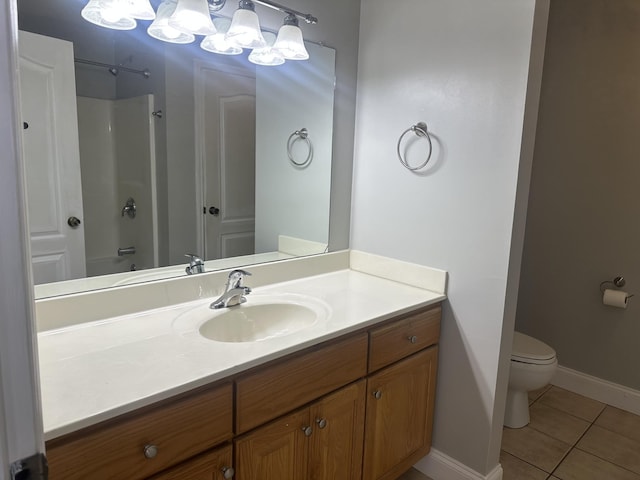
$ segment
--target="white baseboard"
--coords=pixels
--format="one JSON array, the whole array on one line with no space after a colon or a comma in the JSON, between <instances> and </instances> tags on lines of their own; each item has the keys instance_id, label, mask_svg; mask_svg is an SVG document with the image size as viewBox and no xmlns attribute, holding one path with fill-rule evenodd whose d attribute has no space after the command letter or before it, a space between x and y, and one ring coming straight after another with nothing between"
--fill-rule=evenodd
<instances>
[{"instance_id":1,"label":"white baseboard","mask_svg":"<svg viewBox=\"0 0 640 480\"><path fill-rule=\"evenodd\" d=\"M434 480L502 480L503 472L501 465L499 464L486 476L481 474L443 453L437 450L432 448L429 454L418 462L414 467Z\"/></svg>"},{"instance_id":2,"label":"white baseboard","mask_svg":"<svg viewBox=\"0 0 640 480\"><path fill-rule=\"evenodd\" d=\"M594 377L590 375L573 370L563 366L559 366L551 383L559 387L635 414L640 416L640 391L634 390L627 387Z\"/></svg>"}]
</instances>

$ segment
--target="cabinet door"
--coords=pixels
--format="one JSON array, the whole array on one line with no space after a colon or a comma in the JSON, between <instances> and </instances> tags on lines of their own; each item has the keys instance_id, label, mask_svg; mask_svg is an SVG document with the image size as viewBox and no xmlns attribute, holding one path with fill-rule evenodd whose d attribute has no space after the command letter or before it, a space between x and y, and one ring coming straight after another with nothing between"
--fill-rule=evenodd
<instances>
[{"instance_id":1,"label":"cabinet door","mask_svg":"<svg viewBox=\"0 0 640 480\"><path fill-rule=\"evenodd\" d=\"M314 430L310 439L309 464L309 480L352 480L361 478L364 428L364 418L366 383L364 379L356 383L326 397L313 405L310 410L312 423Z\"/></svg>"},{"instance_id":2,"label":"cabinet door","mask_svg":"<svg viewBox=\"0 0 640 480\"><path fill-rule=\"evenodd\" d=\"M395 479L430 450L437 361L437 345L388 367L369 377L367 385L367 402L363 475L363 480Z\"/></svg>"},{"instance_id":3,"label":"cabinet door","mask_svg":"<svg viewBox=\"0 0 640 480\"><path fill-rule=\"evenodd\" d=\"M236 454L236 480L282 480L286 479L295 480L302 480L306 479L308 447L307 437L304 430L310 426L308 408L285 416L266 425L240 438L235 442Z\"/></svg>"},{"instance_id":4,"label":"cabinet door","mask_svg":"<svg viewBox=\"0 0 640 480\"><path fill-rule=\"evenodd\" d=\"M226 478L232 478L233 473L232 464L232 447L228 445L199 456L194 458L151 478L150 480L222 480Z\"/></svg>"}]
</instances>

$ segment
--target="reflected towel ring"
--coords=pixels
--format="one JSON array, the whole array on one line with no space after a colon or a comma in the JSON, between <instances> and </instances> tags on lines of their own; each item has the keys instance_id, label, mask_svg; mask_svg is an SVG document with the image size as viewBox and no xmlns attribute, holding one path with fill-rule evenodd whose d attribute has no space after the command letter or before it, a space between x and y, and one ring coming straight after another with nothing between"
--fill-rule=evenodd
<instances>
[{"instance_id":1,"label":"reflected towel ring","mask_svg":"<svg viewBox=\"0 0 640 480\"><path fill-rule=\"evenodd\" d=\"M287 141L287 154L289 159L295 166L302 167L306 167L311 161L313 154L313 147L306 128L302 128L301 130L297 130L292 133L289 137ZM298 162L293 158L292 149L293 144L300 139L304 140L307 144L308 148L308 154L305 160L301 162Z\"/></svg>"},{"instance_id":2,"label":"reflected towel ring","mask_svg":"<svg viewBox=\"0 0 640 480\"><path fill-rule=\"evenodd\" d=\"M397 145L397 154L399 159L403 166L412 171L416 171L425 167L431 159L433 147L431 138L428 132L427 126L425 122L420 122L404 131L399 137ZM410 166L405 158L401 155L401 143L405 135L410 132L414 132L418 137L422 137L427 139L429 147L427 158L423 163L415 167Z\"/></svg>"}]
</instances>

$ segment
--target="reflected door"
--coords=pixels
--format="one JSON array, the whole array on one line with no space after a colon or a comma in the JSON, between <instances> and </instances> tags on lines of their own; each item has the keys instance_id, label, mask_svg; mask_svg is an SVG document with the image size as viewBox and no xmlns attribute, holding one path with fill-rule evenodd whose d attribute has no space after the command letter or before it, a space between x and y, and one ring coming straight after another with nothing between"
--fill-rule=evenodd
<instances>
[{"instance_id":1,"label":"reflected door","mask_svg":"<svg viewBox=\"0 0 640 480\"><path fill-rule=\"evenodd\" d=\"M245 73L225 72L200 66L199 77L201 84L201 106L204 110L202 129L203 138L204 200L203 205L205 258L209 260L250 254L254 253L255 233L255 77Z\"/></svg>"},{"instance_id":2,"label":"reflected door","mask_svg":"<svg viewBox=\"0 0 640 480\"><path fill-rule=\"evenodd\" d=\"M23 135L24 161L28 196L27 201L34 283L38 284L83 277L86 273L81 184L76 103L73 45L69 42L21 31L19 35L21 110L24 126Z\"/></svg>"}]
</instances>

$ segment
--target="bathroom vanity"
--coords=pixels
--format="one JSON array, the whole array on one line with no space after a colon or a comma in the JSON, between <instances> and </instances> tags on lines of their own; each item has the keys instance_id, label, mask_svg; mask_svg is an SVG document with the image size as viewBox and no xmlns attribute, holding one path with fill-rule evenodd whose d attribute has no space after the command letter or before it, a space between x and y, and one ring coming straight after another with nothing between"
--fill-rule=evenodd
<instances>
[{"instance_id":1,"label":"bathroom vanity","mask_svg":"<svg viewBox=\"0 0 640 480\"><path fill-rule=\"evenodd\" d=\"M209 480L231 478L246 480L286 479L395 479L429 451L433 419L442 295L348 269L253 291L261 296L285 290L294 296L321 290L331 313L324 323L272 340L234 344L198 338L178 320L201 305L202 301L181 306L177 317L173 308L127 318L128 338L148 320L158 329L179 330L175 342L192 348L182 356L210 360L208 376L196 372L197 381L185 381L177 389L162 389L161 395L146 395L143 400L110 408L96 408L96 415L70 414L60 405L51 408L50 417L67 415L57 428L50 427L46 444L51 480L99 479ZM93 327L75 328L42 335L42 347L47 358L65 334L86 334ZM167 351L166 376L173 377L169 362L181 362L181 356ZM93 381L96 390L103 383L111 384L107 371L101 381ZM47 388L44 388L45 431L47 427ZM141 373L134 357L127 367ZM379 305L371 305L367 297L378 298ZM107 321L94 326L116 328ZM382 290L389 294L389 300L379 297ZM61 375L64 359L56 365Z\"/></svg>"}]
</instances>

